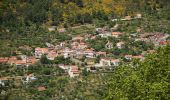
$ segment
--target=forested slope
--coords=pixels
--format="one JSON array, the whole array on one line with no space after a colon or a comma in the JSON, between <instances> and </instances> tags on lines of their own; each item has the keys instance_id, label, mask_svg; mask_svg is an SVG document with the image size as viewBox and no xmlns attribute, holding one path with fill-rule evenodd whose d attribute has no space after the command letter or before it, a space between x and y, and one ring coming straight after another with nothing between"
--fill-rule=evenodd
<instances>
[{"instance_id":1,"label":"forested slope","mask_svg":"<svg viewBox=\"0 0 170 100\"><path fill-rule=\"evenodd\" d=\"M1 6L0 14L1 20L1 25L10 27L8 26L15 27L24 24L28 25L29 22L36 23L46 24L51 25L64 25L66 26L81 23L90 23L95 19L107 20L111 18L119 17L127 15L133 15L140 12L153 14L159 12L159 11L164 12L165 10L164 16L159 15L161 16L159 17L165 17L170 20L168 13L170 1L168 0L115 0L2 0L0 4Z\"/></svg>"}]
</instances>

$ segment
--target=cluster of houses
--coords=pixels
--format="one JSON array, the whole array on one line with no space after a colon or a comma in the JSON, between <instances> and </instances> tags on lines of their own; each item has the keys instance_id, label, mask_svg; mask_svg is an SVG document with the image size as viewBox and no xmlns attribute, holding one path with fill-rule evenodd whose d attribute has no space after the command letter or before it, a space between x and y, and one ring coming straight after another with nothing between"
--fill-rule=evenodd
<instances>
[{"instance_id":1,"label":"cluster of houses","mask_svg":"<svg viewBox=\"0 0 170 100\"><path fill-rule=\"evenodd\" d=\"M122 32L118 32L112 31L115 29L109 29L106 27L102 28L96 28L96 32L99 34L97 35L103 38L112 37L113 37L117 38L123 35L123 33ZM116 26L115 25L115 27L116 27Z\"/></svg>"},{"instance_id":2,"label":"cluster of houses","mask_svg":"<svg viewBox=\"0 0 170 100\"><path fill-rule=\"evenodd\" d=\"M9 57L0 57L0 63L7 63L11 65L22 66L29 66L34 64L38 61L37 60L34 56L29 56L29 57L25 55L20 55L20 57L19 58L15 56Z\"/></svg>"},{"instance_id":3,"label":"cluster of houses","mask_svg":"<svg viewBox=\"0 0 170 100\"><path fill-rule=\"evenodd\" d=\"M141 19L142 18L142 14L138 13L137 14L132 17L133 16L125 16L124 18L118 19L112 19L112 21L120 21L118 20L125 21L129 21L135 19Z\"/></svg>"},{"instance_id":4,"label":"cluster of houses","mask_svg":"<svg viewBox=\"0 0 170 100\"><path fill-rule=\"evenodd\" d=\"M20 54L22 53L18 53L17 52L18 56L4 57L0 57L0 63L5 63L19 67L23 67L24 66L28 67L37 63L43 55L46 55L47 59L51 60L55 60L55 58L59 56L63 56L65 58L75 59L79 61L81 61L81 59L85 58L85 60L81 62L86 62L85 68L86 66L87 71L94 72L95 72L97 68L108 68L113 69L118 66L123 62L122 58L117 58L109 57L107 52L99 51L95 51L93 48L89 47L86 41L96 39L96 37L106 38L111 37L118 38L124 35L125 33L117 31L116 31L119 26L117 23L113 28L104 27L95 29L97 34L96 35L92 34L80 35L73 37L72 36L72 40L61 42L56 45L48 43L46 43L46 47L36 47L34 50L34 55L32 56L28 56ZM163 45L167 45L170 44L170 41L166 39L170 36L170 35L158 32L154 32L156 33L148 33L140 34L139 36L135 35L135 41L143 41L149 43L153 43L155 47L159 47ZM71 65L67 65L60 63L62 64L58 64L58 67L64 70L72 78L77 77L81 73L81 69L78 64ZM150 54L155 52L155 50L146 50L148 51L143 51L143 53L139 55L132 55L128 54L124 55L124 59L129 60L127 61L132 61L132 59L138 59L141 61L145 59L145 54ZM28 83L33 81L37 79L37 77L33 74L27 74L29 75L25 75L20 78L23 83ZM133 19L131 16L127 16L120 20L127 20L138 19L142 18L142 14L137 14ZM12 79L9 77L0 77L0 85L4 86L6 82L7 82ZM54 31L56 30L61 33L66 32L66 29L64 28L57 29L57 28L53 26L48 28L49 31ZM126 43L123 41L121 41L116 43L116 47L119 49L123 49L124 48ZM110 49L114 48L112 43L108 41L105 45L105 49ZM41 91L47 90L45 86L38 86L36 90ZM26 50L31 50L32 48L28 46L21 46L18 48ZM99 61L97 63L94 59L98 59L96 58L100 57ZM119 19L114 19L111 21L116 21Z\"/></svg>"},{"instance_id":5,"label":"cluster of houses","mask_svg":"<svg viewBox=\"0 0 170 100\"><path fill-rule=\"evenodd\" d=\"M34 56L32 56L20 55L20 56L19 60L16 56L8 57L1 57L0 59L0 63L7 63L11 65L22 66L29 66L35 64L44 54L50 60L54 60L55 58L59 56L63 56L65 58L75 59L79 60L83 58L84 57L87 59L93 59L98 57L99 56L100 56L99 63L93 62L94 61L90 60L87 63L87 67L106 67L104 66L114 67L119 66L119 65L122 61L121 59L111 58L107 56L107 52L103 52L101 51L97 52L92 48L90 48L86 42L86 41L90 39L94 39L98 36L102 38L113 37L118 38L125 34L124 33L116 31L115 31L118 26L119 25L115 25L113 28L109 29L106 27L100 28L96 28L96 35L88 34L81 36L79 35L71 38L73 39L68 41L58 43L57 45L49 44L51 43L46 43L47 47L36 47L34 51ZM170 44L170 41L166 40L169 36L168 34L165 34L157 32L155 33L145 33L140 35L140 36L135 38L135 41L139 41L152 42L157 48L157 46ZM69 76L72 77L78 76L80 72L78 65L67 65L59 64L58 66L62 69L68 72ZM137 55L137 56L126 54L128 55L124 55L124 58L127 60L137 59L144 60L144 55L146 54ZM115 44L118 49L120 49L124 48L125 44L125 42L121 41ZM113 48L113 44L108 41L105 45L106 50L107 49L111 49ZM63 32L66 30L64 29L58 29L58 31ZM152 53L156 51L153 50L149 50L148 53ZM56 28L54 27L48 29L52 31ZM30 49L29 47L21 47L23 48ZM27 78L26 83L29 79L31 78ZM140 18L140 15L138 15L138 18Z\"/></svg>"},{"instance_id":6,"label":"cluster of houses","mask_svg":"<svg viewBox=\"0 0 170 100\"><path fill-rule=\"evenodd\" d=\"M69 65L59 64L59 67L64 70L67 71L70 77L74 77L79 76L80 70L76 65Z\"/></svg>"},{"instance_id":7,"label":"cluster of houses","mask_svg":"<svg viewBox=\"0 0 170 100\"><path fill-rule=\"evenodd\" d=\"M153 33L147 33L141 34L139 38L136 38L136 41L140 41L138 40L142 41L149 42L153 43L155 47L160 47L158 46L166 45L170 44L170 40L169 42L167 39L169 36L169 34L168 34L157 32Z\"/></svg>"}]
</instances>

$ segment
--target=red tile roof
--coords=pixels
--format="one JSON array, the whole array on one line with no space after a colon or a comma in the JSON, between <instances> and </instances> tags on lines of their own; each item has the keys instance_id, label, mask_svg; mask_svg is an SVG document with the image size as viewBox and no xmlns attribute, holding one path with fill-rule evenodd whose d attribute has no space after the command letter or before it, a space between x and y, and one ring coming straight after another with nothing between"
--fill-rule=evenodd
<instances>
[{"instance_id":1,"label":"red tile roof","mask_svg":"<svg viewBox=\"0 0 170 100\"><path fill-rule=\"evenodd\" d=\"M0 77L0 80L4 80L2 81L8 80L8 77Z\"/></svg>"},{"instance_id":2,"label":"red tile roof","mask_svg":"<svg viewBox=\"0 0 170 100\"><path fill-rule=\"evenodd\" d=\"M16 65L25 65L26 63L27 62L22 60L18 60L14 62Z\"/></svg>"},{"instance_id":3,"label":"red tile roof","mask_svg":"<svg viewBox=\"0 0 170 100\"><path fill-rule=\"evenodd\" d=\"M100 52L96 52L96 54L102 55L106 55L106 52L104 52L98 51Z\"/></svg>"},{"instance_id":4,"label":"red tile roof","mask_svg":"<svg viewBox=\"0 0 170 100\"><path fill-rule=\"evenodd\" d=\"M140 59L145 58L141 55L137 55L139 56L133 56L133 58Z\"/></svg>"},{"instance_id":5,"label":"red tile roof","mask_svg":"<svg viewBox=\"0 0 170 100\"><path fill-rule=\"evenodd\" d=\"M76 73L74 74L79 73L79 70L77 66L70 66L71 72Z\"/></svg>"},{"instance_id":6,"label":"red tile roof","mask_svg":"<svg viewBox=\"0 0 170 100\"><path fill-rule=\"evenodd\" d=\"M170 41L161 41L160 44L163 45L169 45L170 43Z\"/></svg>"},{"instance_id":7,"label":"red tile roof","mask_svg":"<svg viewBox=\"0 0 170 100\"><path fill-rule=\"evenodd\" d=\"M112 32L112 35L122 35L124 33L118 32Z\"/></svg>"},{"instance_id":8,"label":"red tile roof","mask_svg":"<svg viewBox=\"0 0 170 100\"><path fill-rule=\"evenodd\" d=\"M44 52L48 52L48 48L41 48L37 47L36 49L35 47L35 51Z\"/></svg>"},{"instance_id":9,"label":"red tile roof","mask_svg":"<svg viewBox=\"0 0 170 100\"><path fill-rule=\"evenodd\" d=\"M38 92L39 91L43 91L47 89L43 86L41 86L37 87Z\"/></svg>"},{"instance_id":10,"label":"red tile roof","mask_svg":"<svg viewBox=\"0 0 170 100\"><path fill-rule=\"evenodd\" d=\"M112 62L120 62L120 60L118 59L111 59Z\"/></svg>"},{"instance_id":11,"label":"red tile roof","mask_svg":"<svg viewBox=\"0 0 170 100\"><path fill-rule=\"evenodd\" d=\"M8 62L9 58L7 57L1 57L0 59L0 63L4 63Z\"/></svg>"}]
</instances>

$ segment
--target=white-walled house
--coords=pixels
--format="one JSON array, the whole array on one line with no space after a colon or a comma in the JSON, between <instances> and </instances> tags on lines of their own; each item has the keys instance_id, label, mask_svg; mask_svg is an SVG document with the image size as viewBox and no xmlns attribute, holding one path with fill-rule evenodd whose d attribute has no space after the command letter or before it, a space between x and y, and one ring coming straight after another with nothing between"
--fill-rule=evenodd
<instances>
[{"instance_id":1,"label":"white-walled house","mask_svg":"<svg viewBox=\"0 0 170 100\"><path fill-rule=\"evenodd\" d=\"M70 66L68 73L71 78L78 76L79 76L80 71L79 70L77 66Z\"/></svg>"},{"instance_id":2,"label":"white-walled house","mask_svg":"<svg viewBox=\"0 0 170 100\"><path fill-rule=\"evenodd\" d=\"M125 43L123 42L119 42L116 44L117 48L122 49L125 45Z\"/></svg>"},{"instance_id":3,"label":"white-walled house","mask_svg":"<svg viewBox=\"0 0 170 100\"><path fill-rule=\"evenodd\" d=\"M113 59L107 58L103 58L101 59L99 64L101 65L99 66L118 66L120 62L120 60L118 59Z\"/></svg>"},{"instance_id":4,"label":"white-walled house","mask_svg":"<svg viewBox=\"0 0 170 100\"><path fill-rule=\"evenodd\" d=\"M50 31L55 31L56 30L56 26L52 26L48 28L49 31L52 32Z\"/></svg>"},{"instance_id":5,"label":"white-walled house","mask_svg":"<svg viewBox=\"0 0 170 100\"><path fill-rule=\"evenodd\" d=\"M67 48L66 47L63 51L63 55L65 59L66 58L73 56L74 52L74 50Z\"/></svg>"},{"instance_id":6,"label":"white-walled house","mask_svg":"<svg viewBox=\"0 0 170 100\"><path fill-rule=\"evenodd\" d=\"M142 14L138 13L137 13L135 17L135 18L139 19L142 18Z\"/></svg>"},{"instance_id":7,"label":"white-walled house","mask_svg":"<svg viewBox=\"0 0 170 100\"><path fill-rule=\"evenodd\" d=\"M70 66L70 65L59 64L58 66L60 66L58 67L66 71L69 70Z\"/></svg>"},{"instance_id":8,"label":"white-walled house","mask_svg":"<svg viewBox=\"0 0 170 100\"><path fill-rule=\"evenodd\" d=\"M88 58L95 58L95 51L94 53L93 49L88 49L84 50L84 55Z\"/></svg>"},{"instance_id":9,"label":"white-walled house","mask_svg":"<svg viewBox=\"0 0 170 100\"><path fill-rule=\"evenodd\" d=\"M25 76L25 80L21 80L25 83L27 83L33 81L37 79L35 75L34 77L34 74L30 74Z\"/></svg>"},{"instance_id":10,"label":"white-walled house","mask_svg":"<svg viewBox=\"0 0 170 100\"><path fill-rule=\"evenodd\" d=\"M100 61L100 65L103 66L111 66L111 64L110 59L104 58L103 57Z\"/></svg>"},{"instance_id":11,"label":"white-walled house","mask_svg":"<svg viewBox=\"0 0 170 100\"><path fill-rule=\"evenodd\" d=\"M96 32L101 33L105 30L102 28L96 28Z\"/></svg>"},{"instance_id":12,"label":"white-walled house","mask_svg":"<svg viewBox=\"0 0 170 100\"><path fill-rule=\"evenodd\" d=\"M105 31L104 32L99 34L99 36L103 38L108 38L106 37L112 36L111 32Z\"/></svg>"},{"instance_id":13,"label":"white-walled house","mask_svg":"<svg viewBox=\"0 0 170 100\"><path fill-rule=\"evenodd\" d=\"M127 60L132 60L132 57L134 56L130 55L126 55L123 57Z\"/></svg>"}]
</instances>

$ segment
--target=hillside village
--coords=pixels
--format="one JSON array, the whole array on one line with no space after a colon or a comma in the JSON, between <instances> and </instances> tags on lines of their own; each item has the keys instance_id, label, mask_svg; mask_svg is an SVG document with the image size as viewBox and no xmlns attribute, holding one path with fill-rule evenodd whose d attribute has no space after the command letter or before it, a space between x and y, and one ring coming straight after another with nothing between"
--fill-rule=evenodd
<instances>
[{"instance_id":1,"label":"hillside village","mask_svg":"<svg viewBox=\"0 0 170 100\"><path fill-rule=\"evenodd\" d=\"M128 34L125 32L116 31L118 30L116 29L120 26L117 24L111 28L109 28L106 26L102 27L98 27L94 30L96 34L86 34L73 36L71 40L60 42L57 45L49 43L43 43L47 45L45 46L47 47L35 47L32 53L33 53L34 56L29 56L19 53L18 52L16 56L6 57L1 57L0 59L0 63L7 63L7 64L15 66L19 68L22 67L28 67L32 65L34 65L38 63L42 63L41 60L42 56L45 56L48 60L53 61L58 57L62 57L65 59L69 59L72 63L67 64L59 62L58 64L52 63L51 64L55 66L57 66L65 71L71 78L76 77L81 73L82 69L85 69L90 72L95 72L102 68L103 69L107 69L114 70L114 68L120 65L129 63L134 59L138 59L141 61L145 59L145 55L156 52L155 51L155 49L161 46L170 44L170 41L166 39L169 37L169 34L162 33L160 32L146 33L142 33L140 29L136 29L136 33ZM132 49L136 47L131 47L131 44L127 43L128 41L125 40L127 39L130 40L135 43L139 41L148 44L153 44L152 50L151 48L147 48L140 53L136 54L129 53L127 52L122 54L120 53L116 55L115 52L114 54L115 50L114 51L110 50L114 48L118 51L123 49L128 48ZM92 47L89 41L92 41L96 39L105 39L104 50L100 51ZM67 29L63 28L57 30L61 34L67 31ZM21 46L18 48L25 49L32 49L32 47L26 46ZM57 28L53 26L47 29L50 31L56 31L56 29ZM116 43L111 42L108 38L115 39ZM142 17L139 13L136 18L140 19ZM131 17L125 17L126 20L131 20ZM143 49L143 45L141 44L141 45ZM123 37L126 38L126 39L123 39Z\"/></svg>"},{"instance_id":2,"label":"hillside village","mask_svg":"<svg viewBox=\"0 0 170 100\"><path fill-rule=\"evenodd\" d=\"M0 100L169 100L170 96L170 21L170 0L0 0Z\"/></svg>"}]
</instances>

